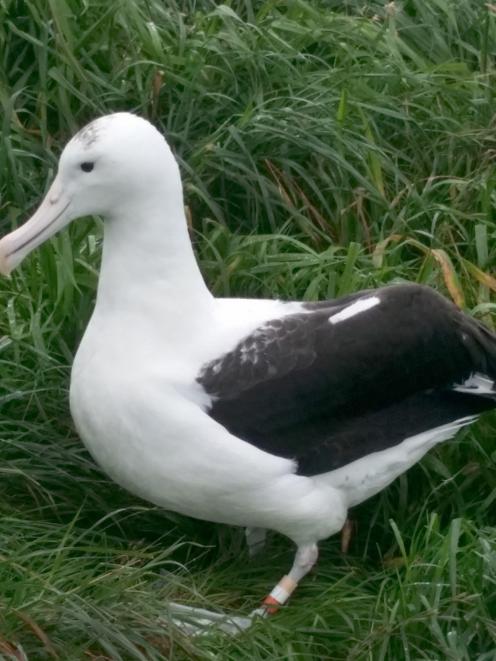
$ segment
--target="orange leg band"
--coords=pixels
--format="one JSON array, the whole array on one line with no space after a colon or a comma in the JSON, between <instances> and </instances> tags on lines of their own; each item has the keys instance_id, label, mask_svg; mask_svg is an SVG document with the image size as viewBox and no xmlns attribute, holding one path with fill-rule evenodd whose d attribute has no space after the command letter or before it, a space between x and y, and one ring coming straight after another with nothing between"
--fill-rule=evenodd
<instances>
[{"instance_id":1,"label":"orange leg band","mask_svg":"<svg viewBox=\"0 0 496 661\"><path fill-rule=\"evenodd\" d=\"M284 576L267 597L263 600L262 605L268 615L272 615L276 613L283 604L287 601L297 585L296 581L288 576Z\"/></svg>"}]
</instances>

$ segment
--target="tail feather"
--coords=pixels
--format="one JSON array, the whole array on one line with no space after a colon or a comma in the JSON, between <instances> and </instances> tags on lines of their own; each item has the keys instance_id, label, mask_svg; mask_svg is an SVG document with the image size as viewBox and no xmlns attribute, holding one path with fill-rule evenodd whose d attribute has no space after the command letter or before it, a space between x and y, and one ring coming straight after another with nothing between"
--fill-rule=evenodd
<instances>
[{"instance_id":1,"label":"tail feather","mask_svg":"<svg viewBox=\"0 0 496 661\"><path fill-rule=\"evenodd\" d=\"M476 372L461 384L454 387L453 389L457 392L486 397L496 400L496 383L490 378Z\"/></svg>"}]
</instances>

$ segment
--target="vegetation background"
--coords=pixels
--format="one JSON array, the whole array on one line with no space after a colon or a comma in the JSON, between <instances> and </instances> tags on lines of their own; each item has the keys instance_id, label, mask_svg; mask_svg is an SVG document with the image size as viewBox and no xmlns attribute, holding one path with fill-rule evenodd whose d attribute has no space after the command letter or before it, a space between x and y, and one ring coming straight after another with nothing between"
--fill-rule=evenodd
<instances>
[{"instance_id":1,"label":"vegetation background","mask_svg":"<svg viewBox=\"0 0 496 661\"><path fill-rule=\"evenodd\" d=\"M128 109L148 117L166 132L180 162L185 183L185 200L201 267L215 294L316 299L401 280L424 282L447 294L470 313L494 326L496 244L495 87L496 5L475 0L407 0L387 3L374 0L230 0L224 4L205 0L0 0L0 95L2 132L0 148L1 232L18 224L39 201L54 172L61 147L76 129L99 114ZM487 415L475 428L438 449L379 496L352 511L356 529L348 555L341 554L338 537L323 542L320 564L280 614L232 640L216 634L188 639L172 626L167 608L168 600L249 613L292 560L292 545L274 535L262 556L248 562L241 531L164 513L120 490L98 470L76 436L69 416L67 390L71 360L93 306L102 234L99 220L81 220L30 257L12 279L0 281L0 587L0 654L2 659L356 659L490 661L496 658L496 418Z\"/></svg>"}]
</instances>

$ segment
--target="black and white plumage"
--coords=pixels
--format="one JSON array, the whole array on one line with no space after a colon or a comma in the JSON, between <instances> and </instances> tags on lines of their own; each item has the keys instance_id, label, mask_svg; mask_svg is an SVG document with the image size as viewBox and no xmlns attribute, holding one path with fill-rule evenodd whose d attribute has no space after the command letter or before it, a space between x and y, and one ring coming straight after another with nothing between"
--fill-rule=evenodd
<instances>
[{"instance_id":1,"label":"black and white plumage","mask_svg":"<svg viewBox=\"0 0 496 661\"><path fill-rule=\"evenodd\" d=\"M297 460L299 474L314 475L336 469L376 452L398 444L406 438L494 407L496 394L489 384L487 391L459 389L474 374L496 375L495 337L482 325L460 312L454 305L428 287L414 285L398 285L327 302L303 304L304 311L267 322L241 341L234 349L204 366L198 380L214 401L208 413L232 433L266 451Z\"/></svg>"},{"instance_id":2,"label":"black and white plumage","mask_svg":"<svg viewBox=\"0 0 496 661\"><path fill-rule=\"evenodd\" d=\"M265 614L284 602L317 559L317 542L340 530L350 507L378 492L422 457L434 445L449 438L484 411L496 407L496 336L430 289L416 285L392 286L315 304L266 300L215 299L205 286L194 257L184 214L181 181L177 164L164 138L146 121L124 112L98 119L75 136L63 150L57 176L38 210L24 225L0 240L0 270L8 274L31 250L75 218L91 214L104 216L104 245L96 305L73 364L70 395L71 411L79 434L97 462L123 487L161 506L190 516L248 527L250 543L259 542L267 528L282 532L298 546L292 570L273 589L260 613ZM233 619L234 627L248 626L251 619Z\"/></svg>"}]
</instances>

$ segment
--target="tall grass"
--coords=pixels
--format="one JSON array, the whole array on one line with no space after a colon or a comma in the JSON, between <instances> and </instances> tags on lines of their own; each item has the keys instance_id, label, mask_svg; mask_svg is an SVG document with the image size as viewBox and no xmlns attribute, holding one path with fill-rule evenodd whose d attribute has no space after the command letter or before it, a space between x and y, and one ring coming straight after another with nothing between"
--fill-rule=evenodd
<instances>
[{"instance_id":1,"label":"tall grass","mask_svg":"<svg viewBox=\"0 0 496 661\"><path fill-rule=\"evenodd\" d=\"M213 2L203 0L130 2L5 0L0 6L0 95L2 130L0 157L0 202L3 232L20 222L38 201L53 174L62 145L77 128L97 114L128 109L149 117L166 133L181 163L189 218L203 271L215 294L318 299L398 280L422 281L439 289L490 325L494 323L496 279L494 50L496 18L493 6L473 0L406 0L402 3L282 0ZM436 451L378 497L353 511L356 527L350 553L342 556L336 538L323 544L320 564L280 615L233 641L214 635L188 640L171 625L167 607L169 599L248 612L275 581L293 553L287 541L272 537L263 556L248 564L241 532L158 511L117 488L95 467L72 430L66 401L70 362L93 306L102 232L97 220L81 220L31 257L11 279L0 281L0 473L0 655L7 659L317 658L494 660L496 645L496 422L488 415L475 429Z\"/></svg>"}]
</instances>

